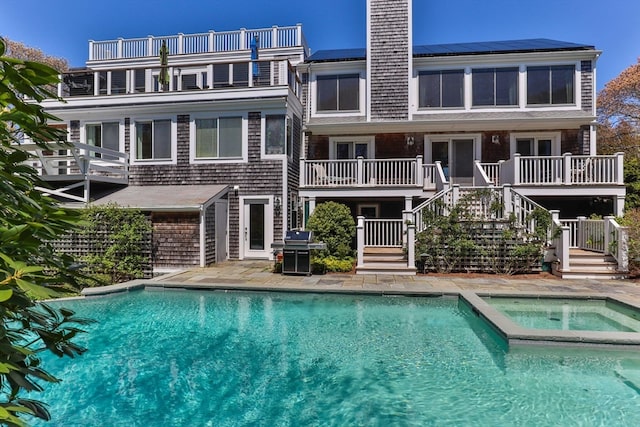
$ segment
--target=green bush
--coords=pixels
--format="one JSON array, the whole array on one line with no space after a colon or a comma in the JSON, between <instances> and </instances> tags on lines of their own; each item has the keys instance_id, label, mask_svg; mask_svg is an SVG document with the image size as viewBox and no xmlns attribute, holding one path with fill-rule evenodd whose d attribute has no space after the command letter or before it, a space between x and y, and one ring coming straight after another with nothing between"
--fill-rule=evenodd
<instances>
[{"instance_id":1,"label":"green bush","mask_svg":"<svg viewBox=\"0 0 640 427\"><path fill-rule=\"evenodd\" d=\"M319 252L320 257L334 256L339 259L342 259L353 256L353 251L351 248L351 243L356 231L355 222L348 207L339 203L330 201L322 203L317 206L307 222L307 229L313 231L314 236L316 241L322 241L327 245L327 249Z\"/></svg>"},{"instance_id":2,"label":"green bush","mask_svg":"<svg viewBox=\"0 0 640 427\"><path fill-rule=\"evenodd\" d=\"M636 276L640 274L640 208L635 208L626 211L623 218L620 219L621 225L628 227L628 246L629 268L632 275Z\"/></svg>"},{"instance_id":3,"label":"green bush","mask_svg":"<svg viewBox=\"0 0 640 427\"><path fill-rule=\"evenodd\" d=\"M93 283L88 282L84 285L111 284L144 277L145 271L151 270L150 247L152 227L150 222L139 210L124 208L111 204L106 206L88 208L84 213L85 222L79 234L90 236L91 248L91 254L84 256L81 260L85 265L86 273L93 279Z\"/></svg>"},{"instance_id":4,"label":"green bush","mask_svg":"<svg viewBox=\"0 0 640 427\"><path fill-rule=\"evenodd\" d=\"M353 269L356 260L352 257L341 258L337 258L333 256L327 256L325 257L317 257L313 259L312 264L312 271L317 274L322 274L326 272L351 272Z\"/></svg>"}]
</instances>

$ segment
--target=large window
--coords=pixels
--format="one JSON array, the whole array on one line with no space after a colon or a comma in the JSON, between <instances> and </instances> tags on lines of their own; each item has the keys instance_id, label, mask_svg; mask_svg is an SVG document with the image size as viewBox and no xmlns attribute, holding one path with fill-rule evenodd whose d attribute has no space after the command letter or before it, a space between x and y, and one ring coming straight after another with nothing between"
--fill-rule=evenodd
<instances>
[{"instance_id":1,"label":"large window","mask_svg":"<svg viewBox=\"0 0 640 427\"><path fill-rule=\"evenodd\" d=\"M234 158L242 157L242 117L222 117L220 118L205 118L195 119L195 159L201 159Z\"/></svg>"},{"instance_id":2,"label":"large window","mask_svg":"<svg viewBox=\"0 0 640 427\"><path fill-rule=\"evenodd\" d=\"M474 69L472 72L473 106L505 106L518 105L518 68L490 68L486 69Z\"/></svg>"},{"instance_id":3,"label":"large window","mask_svg":"<svg viewBox=\"0 0 640 427\"><path fill-rule=\"evenodd\" d=\"M427 71L419 73L419 107L424 108L443 108L464 107L464 70L445 70L443 71Z\"/></svg>"},{"instance_id":4,"label":"large window","mask_svg":"<svg viewBox=\"0 0 640 427\"><path fill-rule=\"evenodd\" d=\"M171 120L153 120L151 121L138 121L135 123L136 135L136 160L171 160Z\"/></svg>"},{"instance_id":5,"label":"large window","mask_svg":"<svg viewBox=\"0 0 640 427\"><path fill-rule=\"evenodd\" d=\"M355 111L359 110L359 74L346 74L344 75L326 75L317 77L317 111Z\"/></svg>"},{"instance_id":6,"label":"large window","mask_svg":"<svg viewBox=\"0 0 640 427\"><path fill-rule=\"evenodd\" d=\"M573 104L575 101L575 67L571 65L569 66L536 66L527 68L527 103L531 105L540 105Z\"/></svg>"},{"instance_id":7,"label":"large window","mask_svg":"<svg viewBox=\"0 0 640 427\"><path fill-rule=\"evenodd\" d=\"M86 144L100 148L104 148L116 151L120 151L119 122L104 122L106 123L94 124L88 124L85 126L86 136ZM97 158L102 157L100 153L94 153Z\"/></svg>"}]
</instances>

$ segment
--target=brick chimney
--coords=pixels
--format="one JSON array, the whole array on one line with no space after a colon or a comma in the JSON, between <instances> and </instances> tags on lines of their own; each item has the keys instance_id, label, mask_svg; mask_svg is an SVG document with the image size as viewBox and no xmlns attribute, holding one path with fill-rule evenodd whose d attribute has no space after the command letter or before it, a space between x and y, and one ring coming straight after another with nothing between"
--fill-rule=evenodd
<instances>
[{"instance_id":1,"label":"brick chimney","mask_svg":"<svg viewBox=\"0 0 640 427\"><path fill-rule=\"evenodd\" d=\"M411 71L412 55L412 24L411 20L412 0L367 0L367 90L369 98L369 110L367 116L369 121L384 121L409 120L409 80Z\"/></svg>"}]
</instances>

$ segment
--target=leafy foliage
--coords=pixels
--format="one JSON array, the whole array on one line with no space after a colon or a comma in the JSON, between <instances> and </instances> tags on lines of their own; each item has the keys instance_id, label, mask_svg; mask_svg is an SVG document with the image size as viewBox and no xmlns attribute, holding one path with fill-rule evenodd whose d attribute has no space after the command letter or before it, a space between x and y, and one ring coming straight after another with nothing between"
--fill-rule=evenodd
<instances>
[{"instance_id":1,"label":"leafy foliage","mask_svg":"<svg viewBox=\"0 0 640 427\"><path fill-rule=\"evenodd\" d=\"M345 205L332 201L328 201L318 205L309 219L306 227L313 232L316 240L325 242L328 248L321 254L324 256L332 255L338 258L343 258L352 256L351 242L355 235L355 222L348 207Z\"/></svg>"},{"instance_id":2,"label":"leafy foliage","mask_svg":"<svg viewBox=\"0 0 640 427\"><path fill-rule=\"evenodd\" d=\"M97 280L93 282L106 282L113 284L144 277L145 270L150 268L150 251L145 250L150 241L152 226L149 220L138 209L126 209L112 204L105 206L95 206L88 209L84 212L84 223L79 233L88 236L92 243L91 254L83 257L82 261L85 265L86 274Z\"/></svg>"},{"instance_id":3,"label":"leafy foliage","mask_svg":"<svg viewBox=\"0 0 640 427\"><path fill-rule=\"evenodd\" d=\"M464 196L447 214L442 200L435 201L437 205L423 211L423 222L427 227L416 236L416 252L425 264L426 268L444 273L456 271L477 271L507 274L528 272L539 263L551 218L548 213L542 209L535 209L526 220L535 223L535 231L531 234L525 233L522 227L517 224L515 216L511 215L504 219L495 219L502 216L503 205L488 191L478 191ZM485 213L478 216L477 205L487 206Z\"/></svg>"},{"instance_id":4,"label":"leafy foliage","mask_svg":"<svg viewBox=\"0 0 640 427\"><path fill-rule=\"evenodd\" d=\"M626 208L640 207L640 178L639 174L640 154L640 61L636 64L632 65L626 69L617 77L606 84L604 88L598 95L598 151L604 154L612 154L618 152L623 152L625 156L625 182L627 186Z\"/></svg>"},{"instance_id":5,"label":"leafy foliage","mask_svg":"<svg viewBox=\"0 0 640 427\"><path fill-rule=\"evenodd\" d=\"M626 211L623 218L620 219L620 224L627 227L628 231L628 245L629 267L631 274L635 276L640 275L640 208L635 208Z\"/></svg>"},{"instance_id":6,"label":"leafy foliage","mask_svg":"<svg viewBox=\"0 0 640 427\"><path fill-rule=\"evenodd\" d=\"M30 157L17 145L25 136L44 148L48 141L65 141L65 132L47 125L48 120L56 121L55 117L45 113L37 103L47 97L54 97L45 86L58 82L57 71L43 64L6 57L4 41L0 38L0 289L0 423L12 426L25 426L24 416L33 416L45 419L50 419L46 406L40 401L22 398L24 391L42 391L42 383L59 381L42 367L39 355L44 350L60 356L75 357L86 350L72 342L77 334L83 332L78 326L88 324L89 320L78 318L69 310L52 308L44 304L36 304L37 299L56 297L75 289L77 273L70 257L56 253L50 242L78 223L79 213L63 209L53 200L34 190L35 186L42 185L36 171L24 163ZM30 97L34 102L26 102L24 97Z\"/></svg>"}]
</instances>

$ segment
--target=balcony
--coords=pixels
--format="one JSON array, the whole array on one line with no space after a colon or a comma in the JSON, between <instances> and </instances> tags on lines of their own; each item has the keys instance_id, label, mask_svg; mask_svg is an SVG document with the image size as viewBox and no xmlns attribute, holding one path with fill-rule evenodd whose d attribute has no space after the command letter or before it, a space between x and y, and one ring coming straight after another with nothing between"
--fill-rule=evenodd
<instances>
[{"instance_id":1,"label":"balcony","mask_svg":"<svg viewBox=\"0 0 640 427\"><path fill-rule=\"evenodd\" d=\"M165 67L169 77L168 85L164 86L158 81L161 71L160 64L153 67L130 67L96 71L90 70L74 71L63 74L58 87L58 96L65 98L108 96L148 93L169 93L210 90L223 90L249 88L262 88L287 85L298 96L300 85L300 79L294 67L286 60L257 60L219 63L206 63L195 66Z\"/></svg>"},{"instance_id":2,"label":"balcony","mask_svg":"<svg viewBox=\"0 0 640 427\"><path fill-rule=\"evenodd\" d=\"M99 41L89 41L89 61L104 61L116 59L126 59L150 57L158 57L163 42L165 41L170 55L195 54L238 51L250 49L251 40L257 37L259 49L267 49L301 47L306 55L309 51L308 45L302 31L302 26L299 24L295 26L279 27L275 26L270 28L219 32L212 31L196 34L180 34L167 36L126 39L120 38L115 40Z\"/></svg>"},{"instance_id":3,"label":"balcony","mask_svg":"<svg viewBox=\"0 0 640 427\"><path fill-rule=\"evenodd\" d=\"M439 162L431 164L424 163L422 155L415 158L331 160L300 160L300 184L301 196L327 195L338 196L351 192L364 195L363 191L372 190L368 195L391 196L401 194L408 196L428 196L449 187L454 183L468 182L476 186L491 186L510 185L525 195L542 196L587 196L624 197L625 190L623 176L623 155L619 153L612 155L588 156L567 154L560 156L523 157L516 153L513 158L495 163L483 163L475 160L473 177L457 179L448 177L449 170Z\"/></svg>"}]
</instances>

